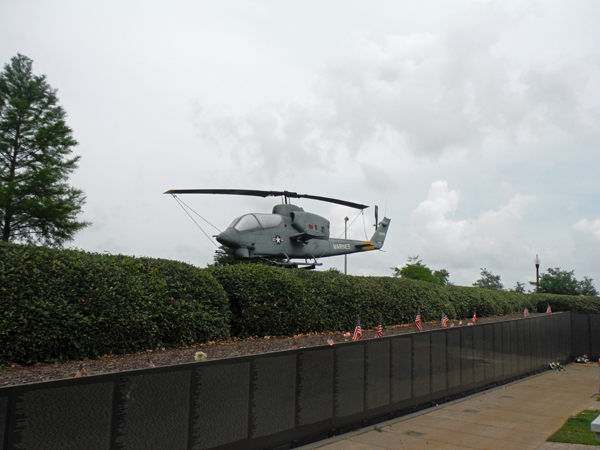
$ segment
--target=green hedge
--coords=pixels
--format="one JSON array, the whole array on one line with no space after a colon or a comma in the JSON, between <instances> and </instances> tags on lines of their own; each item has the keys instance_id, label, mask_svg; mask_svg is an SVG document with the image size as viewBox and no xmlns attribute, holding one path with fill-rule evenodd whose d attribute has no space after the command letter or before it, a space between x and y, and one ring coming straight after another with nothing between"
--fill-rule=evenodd
<instances>
[{"instance_id":1,"label":"green hedge","mask_svg":"<svg viewBox=\"0 0 600 450\"><path fill-rule=\"evenodd\" d=\"M228 294L233 312L232 333L237 336L288 335L317 331L348 331L354 329L358 315L363 328L372 328L378 325L380 315L384 325L412 323L419 309L423 321L440 321L442 310L450 319L471 318L476 308L479 317L518 313L522 313L526 305L531 311L536 311L537 303L528 295L466 287L436 285L432 283L388 277L362 277L346 276L337 272L316 272L282 269L260 265L235 265L210 269Z\"/></svg>"},{"instance_id":2,"label":"green hedge","mask_svg":"<svg viewBox=\"0 0 600 450\"><path fill-rule=\"evenodd\" d=\"M62 250L43 247L2 244L0 248L0 341L2 345L0 364L14 362L23 364L64 359L79 359L104 355L140 351L161 346L169 347L228 338L231 316L226 293L210 274L187 264L165 260L94 254L75 250Z\"/></svg>"},{"instance_id":3,"label":"green hedge","mask_svg":"<svg viewBox=\"0 0 600 450\"><path fill-rule=\"evenodd\" d=\"M530 297L533 303L537 305L536 311L541 313L545 312L548 305L550 305L553 312L575 311L580 312L600 313L600 297L582 296L575 296L548 294L531 294Z\"/></svg>"},{"instance_id":4,"label":"green hedge","mask_svg":"<svg viewBox=\"0 0 600 450\"><path fill-rule=\"evenodd\" d=\"M2 345L0 364L15 363L25 364L65 359L75 360L111 354L136 352L160 346L173 347L235 337L296 334L327 331L352 331L359 317L364 329L377 327L380 315L385 326L412 323L419 309L424 322L439 321L442 311L451 319L469 319L476 309L478 317L522 313L525 306L532 312L544 312L549 303L554 312L565 311L600 312L600 298L526 294L456 286L440 286L432 283L388 277L365 277L347 276L335 271L324 272L282 269L264 265L246 264L202 269L176 261L96 254L80 251L0 243L0 341Z\"/></svg>"}]
</instances>

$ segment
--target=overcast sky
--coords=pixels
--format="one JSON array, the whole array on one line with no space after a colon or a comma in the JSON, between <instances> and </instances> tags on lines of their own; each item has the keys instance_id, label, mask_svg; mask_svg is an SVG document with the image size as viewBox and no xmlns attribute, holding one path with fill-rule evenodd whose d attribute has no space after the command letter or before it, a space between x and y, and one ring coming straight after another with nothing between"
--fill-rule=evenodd
<instances>
[{"instance_id":1,"label":"overcast sky","mask_svg":"<svg viewBox=\"0 0 600 450\"><path fill-rule=\"evenodd\" d=\"M213 261L215 246L164 190L182 188L233 188L287 190L380 206L380 214L392 218L383 251L348 256L348 274L387 276L416 254L432 269L447 269L454 284L471 285L484 267L500 277L506 288L535 279L534 257L539 254L542 272L551 266L574 271L577 278L592 277L600 290L600 1L585 1L361 1L79 1L3 0L0 4L0 63L5 64L18 53L31 57L35 74L45 74L68 115L67 122L79 144L74 150L82 159L70 182L88 195L82 219L93 223L68 245L90 251L176 259L203 267ZM222 231L234 218L248 212L269 212L279 199L209 196L180 196L192 208ZM343 236L345 215L354 221L347 237L362 239L373 234L373 206L362 217L349 208L308 200L294 203L331 221L332 237ZM323 268L344 268L344 257L323 258ZM207 235L218 231L200 221Z\"/></svg>"}]
</instances>

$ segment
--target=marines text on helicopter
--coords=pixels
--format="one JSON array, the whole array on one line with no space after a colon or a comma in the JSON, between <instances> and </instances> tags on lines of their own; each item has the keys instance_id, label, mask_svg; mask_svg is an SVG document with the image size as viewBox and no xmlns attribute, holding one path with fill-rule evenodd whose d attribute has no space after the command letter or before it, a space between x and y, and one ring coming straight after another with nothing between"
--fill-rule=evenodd
<instances>
[{"instance_id":1,"label":"marines text on helicopter","mask_svg":"<svg viewBox=\"0 0 600 450\"><path fill-rule=\"evenodd\" d=\"M382 249L391 219L385 218L378 223L377 206L375 210L376 229L370 241L330 238L330 221L313 213L305 212L303 208L289 203L289 198L305 198L333 203L363 210L369 206L336 199L284 191L245 190L225 189L176 189L165 192L165 194L210 194L243 195L264 197L279 196L284 199L284 203L273 206L272 214L250 213L236 218L226 230L215 236L218 242L232 250L235 259L267 258L281 260L273 264L289 267L307 266L304 268L314 268L320 258ZM305 259L304 263L291 261L293 259Z\"/></svg>"}]
</instances>

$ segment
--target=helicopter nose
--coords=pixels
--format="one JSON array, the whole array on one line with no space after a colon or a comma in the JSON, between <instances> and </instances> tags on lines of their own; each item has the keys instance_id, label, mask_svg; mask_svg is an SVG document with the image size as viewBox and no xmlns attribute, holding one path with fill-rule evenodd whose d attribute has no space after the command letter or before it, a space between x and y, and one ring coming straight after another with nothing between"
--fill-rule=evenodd
<instances>
[{"instance_id":1,"label":"helicopter nose","mask_svg":"<svg viewBox=\"0 0 600 450\"><path fill-rule=\"evenodd\" d=\"M232 229L228 229L216 236L216 240L221 244L227 247L234 249L240 246L239 241L238 234L236 230Z\"/></svg>"}]
</instances>

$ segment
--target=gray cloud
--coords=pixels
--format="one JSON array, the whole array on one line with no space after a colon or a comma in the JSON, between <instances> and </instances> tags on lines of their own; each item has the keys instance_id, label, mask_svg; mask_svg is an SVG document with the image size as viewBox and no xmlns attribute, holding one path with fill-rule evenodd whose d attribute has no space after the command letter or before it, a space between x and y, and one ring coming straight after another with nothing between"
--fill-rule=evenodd
<instances>
[{"instance_id":1,"label":"gray cloud","mask_svg":"<svg viewBox=\"0 0 600 450\"><path fill-rule=\"evenodd\" d=\"M373 143L386 134L397 136L406 150L417 156L437 157L446 152L458 149L475 152L491 139L539 139L551 133L576 133L587 123L597 127L597 118L582 102L587 81L585 71L591 67L586 61L565 55L541 55L523 64L498 48L504 35L511 32L525 20L530 11L509 11L491 3L474 5L442 34L416 33L404 35L389 35L382 46L357 34L329 61L314 90L315 101L270 104L245 114L209 118L201 127L205 135L218 136L218 141L231 140L229 150L233 159L273 180L279 175L286 175L291 169L301 171L324 169L341 154L352 155L348 164L356 160L357 155L371 152Z\"/></svg>"},{"instance_id":2,"label":"gray cloud","mask_svg":"<svg viewBox=\"0 0 600 450\"><path fill-rule=\"evenodd\" d=\"M535 197L516 194L504 205L495 210L480 212L476 218L457 219L453 218L460 201L460 192L449 189L447 181L437 181L432 184L426 200L422 201L411 215L411 248L414 253L429 257L433 262L444 261L452 261L450 268L465 268L472 267L474 260L483 265L487 264L502 268L507 261L512 261L521 254L530 252L522 234L522 224L529 206L535 201Z\"/></svg>"}]
</instances>

